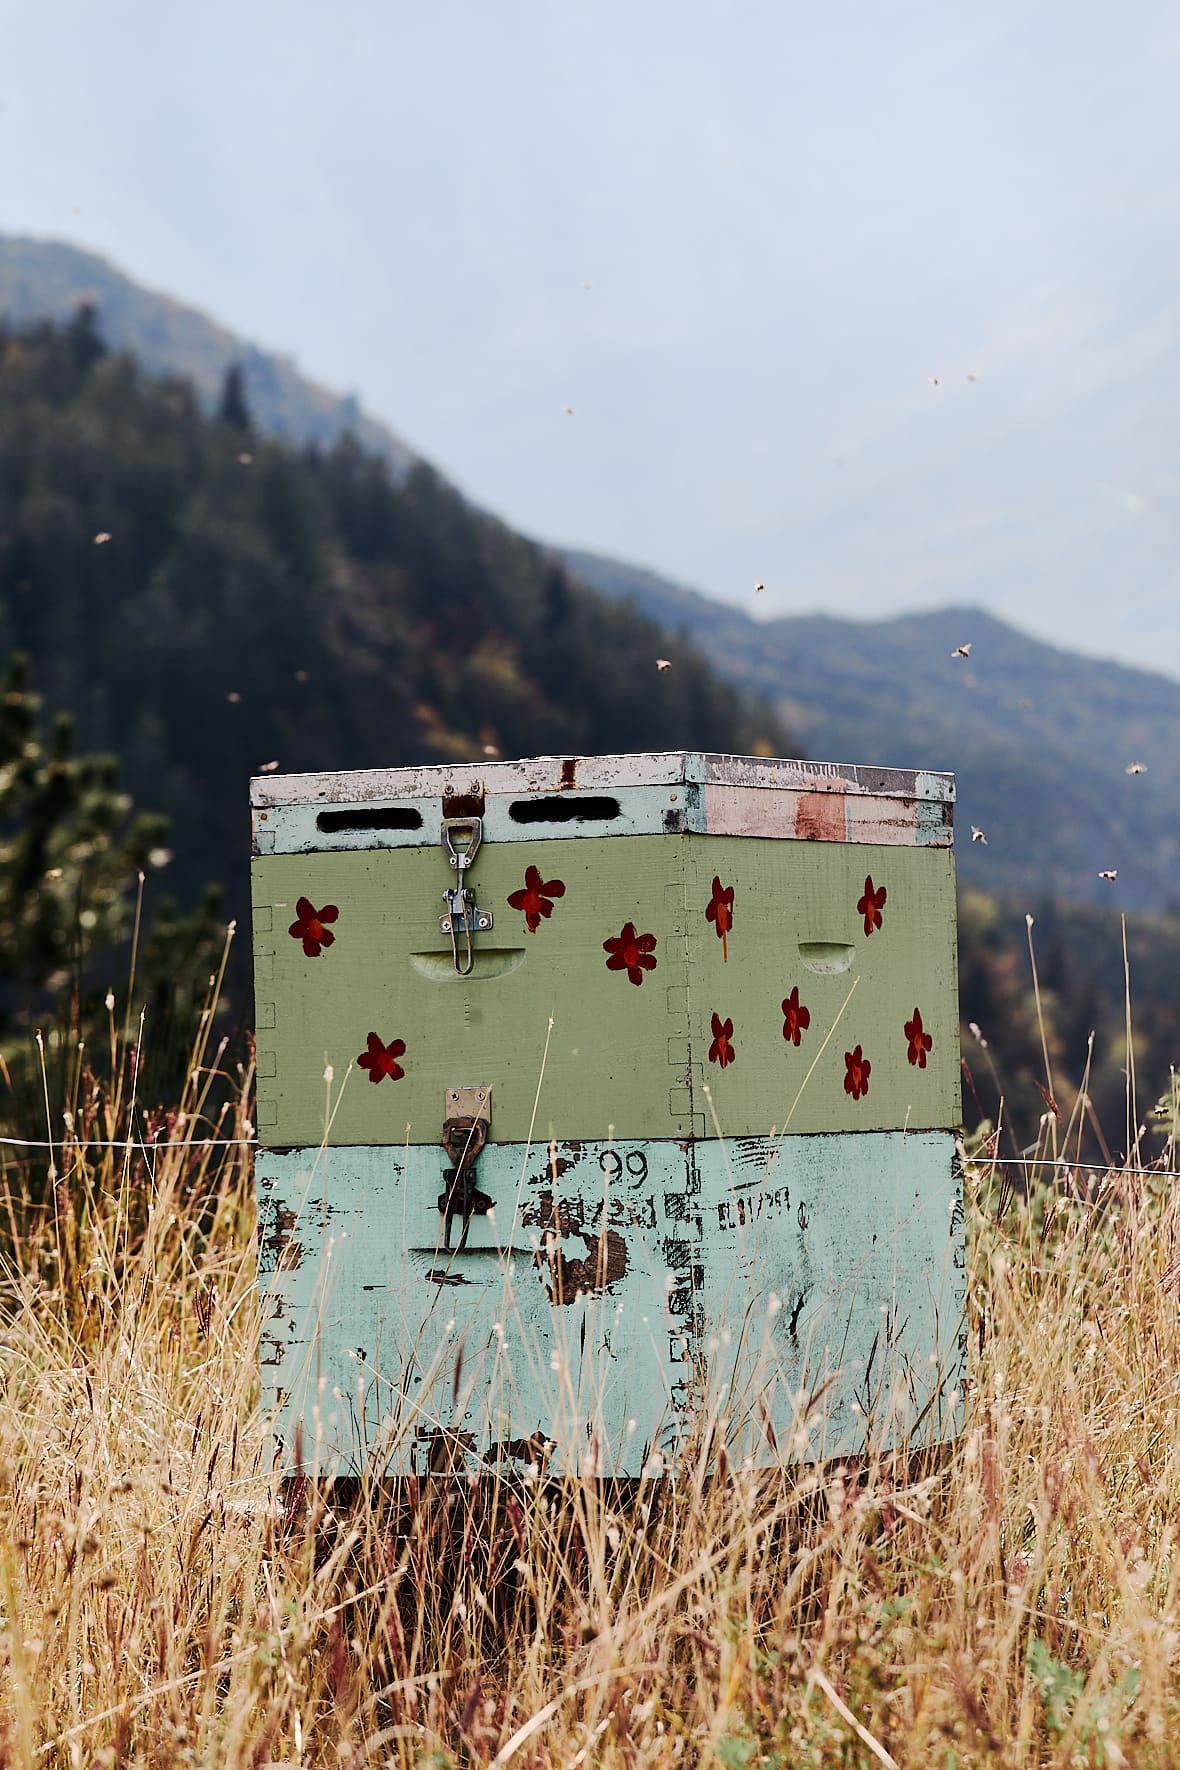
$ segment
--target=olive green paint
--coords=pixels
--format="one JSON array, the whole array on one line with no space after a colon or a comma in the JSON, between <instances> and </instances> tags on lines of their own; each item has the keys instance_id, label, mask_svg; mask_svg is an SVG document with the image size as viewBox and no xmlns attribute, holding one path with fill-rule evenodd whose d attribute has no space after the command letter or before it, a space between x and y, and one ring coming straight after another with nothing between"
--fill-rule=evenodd
<instances>
[{"instance_id":1,"label":"olive green paint","mask_svg":"<svg viewBox=\"0 0 1180 1770\"><path fill-rule=\"evenodd\" d=\"M493 931L477 936L474 974L458 978L439 921L452 875L439 847L260 856L253 864L260 1133L270 1146L437 1143L445 1087L491 1084L494 1142L574 1138L758 1135L783 1126L793 1133L946 1127L959 1121L953 858L945 849L674 834L605 841L584 838L482 845L468 879L479 907L494 913ZM603 942L628 923L656 935L655 965L638 986L607 966ZM311 958L288 932L299 897L340 907L332 945ZM522 887L528 864L567 888L534 933L506 898ZM405 1041L404 1078L374 1083L355 1065L370 1032ZM715 875L735 890L733 926L724 947L704 914ZM781 1002L796 985L811 1019L798 1048L784 1040ZM887 892L880 926L867 938L856 906L868 874ZM713 1012L733 1021L735 1061L723 1069L708 1060ZM933 1043L924 1069L909 1064L904 1026L917 1006ZM858 1045L871 1064L868 1093L856 1101L845 1091L846 1054Z\"/></svg>"},{"instance_id":2,"label":"olive green paint","mask_svg":"<svg viewBox=\"0 0 1180 1770\"><path fill-rule=\"evenodd\" d=\"M691 926L690 1009L697 1094L707 1084L712 1098L705 1134L749 1135L775 1128L801 1133L951 1126L960 1120L953 856L948 850L719 838L682 843ZM702 916L715 877L734 887L733 928L724 945ZM723 1068L708 1061L712 1012L733 1023L734 1061ZM867 937L857 906L868 876L887 891L879 926ZM867 1093L855 1101L845 1089L846 1056L859 1045L870 1064ZM917 1006L932 1043L924 1069L911 1064L905 1028ZM783 1002L796 987L810 1020L797 1045L784 1039Z\"/></svg>"}]
</instances>

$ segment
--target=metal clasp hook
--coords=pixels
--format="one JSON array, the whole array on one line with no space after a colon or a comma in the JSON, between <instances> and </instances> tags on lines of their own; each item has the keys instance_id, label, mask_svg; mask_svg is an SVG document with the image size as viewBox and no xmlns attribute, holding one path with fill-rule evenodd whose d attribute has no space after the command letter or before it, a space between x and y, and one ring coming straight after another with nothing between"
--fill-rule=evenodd
<instances>
[{"instance_id":1,"label":"metal clasp hook","mask_svg":"<svg viewBox=\"0 0 1180 1770\"><path fill-rule=\"evenodd\" d=\"M479 911L473 894L464 881L482 841L482 818L476 817L443 820L441 840L450 865L457 872L457 884L443 893L448 912L440 921L440 931L450 935L455 972L462 976L470 975L474 967L473 935L477 931L488 931L494 926L492 912ZM456 846L455 835L468 832L466 847ZM460 933L465 938L465 953L461 962L459 946Z\"/></svg>"},{"instance_id":2,"label":"metal clasp hook","mask_svg":"<svg viewBox=\"0 0 1180 1770\"><path fill-rule=\"evenodd\" d=\"M465 869L471 866L482 840L482 817L444 819L442 827L442 842L451 866L459 870L460 880ZM456 849L453 832L469 831L469 840L466 849Z\"/></svg>"},{"instance_id":3,"label":"metal clasp hook","mask_svg":"<svg viewBox=\"0 0 1180 1770\"><path fill-rule=\"evenodd\" d=\"M438 1209L445 1219L444 1248L450 1252L452 1219L457 1215L462 1219L461 1237L456 1252L462 1253L466 1245L472 1215L487 1215L493 1207L492 1198L475 1186L475 1164L488 1139L491 1113L491 1088L486 1086L448 1089L446 1094L442 1144L453 1170L445 1176L446 1191L437 1200Z\"/></svg>"}]
</instances>

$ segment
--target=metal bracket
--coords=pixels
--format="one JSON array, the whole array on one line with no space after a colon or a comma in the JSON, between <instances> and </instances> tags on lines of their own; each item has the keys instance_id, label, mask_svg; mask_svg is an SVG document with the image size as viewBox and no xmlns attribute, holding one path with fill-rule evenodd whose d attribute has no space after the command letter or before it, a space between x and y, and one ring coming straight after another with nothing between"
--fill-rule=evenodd
<instances>
[{"instance_id":1,"label":"metal bracket","mask_svg":"<svg viewBox=\"0 0 1180 1770\"><path fill-rule=\"evenodd\" d=\"M487 931L494 926L494 918L491 912L480 911L474 903L471 892L462 889L443 892L444 899L451 907L451 914L440 918L440 932L451 934L453 928L456 933Z\"/></svg>"},{"instance_id":2,"label":"metal bracket","mask_svg":"<svg viewBox=\"0 0 1180 1770\"><path fill-rule=\"evenodd\" d=\"M438 1198L437 1205L445 1220L444 1247L449 1251L452 1219L457 1215L462 1217L463 1229L456 1253L465 1247L471 1215L487 1215L493 1205L492 1197L475 1187L475 1164L487 1140L491 1116L491 1087L448 1088L445 1093L442 1145L452 1164L452 1171L445 1175L446 1189Z\"/></svg>"}]
</instances>

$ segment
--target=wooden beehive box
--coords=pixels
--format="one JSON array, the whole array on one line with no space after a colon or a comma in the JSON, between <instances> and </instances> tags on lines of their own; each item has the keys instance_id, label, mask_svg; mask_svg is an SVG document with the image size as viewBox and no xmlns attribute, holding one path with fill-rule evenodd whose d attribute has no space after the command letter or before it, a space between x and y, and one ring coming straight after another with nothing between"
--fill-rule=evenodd
<instances>
[{"instance_id":1,"label":"wooden beehive box","mask_svg":"<svg viewBox=\"0 0 1180 1770\"><path fill-rule=\"evenodd\" d=\"M960 1119L951 776L887 769L680 753L262 778L252 782L263 1381L289 1458L298 1423L304 1461L323 1472L401 1473L506 1459L627 1476L660 1470L692 1432L721 1416L732 1455L799 1460L952 1435L961 1403L962 1220L953 1131Z\"/></svg>"}]
</instances>

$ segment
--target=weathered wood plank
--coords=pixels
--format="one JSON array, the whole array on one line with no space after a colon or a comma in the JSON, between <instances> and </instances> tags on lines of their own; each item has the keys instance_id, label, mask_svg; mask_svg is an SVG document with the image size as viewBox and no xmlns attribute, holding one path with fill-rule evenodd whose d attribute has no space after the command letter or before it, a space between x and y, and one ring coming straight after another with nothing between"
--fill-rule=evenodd
<instances>
[{"instance_id":1,"label":"weathered wood plank","mask_svg":"<svg viewBox=\"0 0 1180 1770\"><path fill-rule=\"evenodd\" d=\"M452 795L482 791L489 797L533 793L607 791L617 788L711 783L792 790L836 790L848 793L923 799L950 803L954 797L954 776L937 772L785 759L670 752L666 753L595 757L547 757L515 761L254 777L251 782L251 803L256 809L300 804L335 805L404 798L437 801Z\"/></svg>"},{"instance_id":2,"label":"weathered wood plank","mask_svg":"<svg viewBox=\"0 0 1180 1770\"><path fill-rule=\"evenodd\" d=\"M447 1249L437 1203L442 1151L382 1148L259 1154L258 1165L263 1312L263 1385L290 1458L298 1421L305 1460L323 1472L354 1473L366 1459L389 1474L420 1471L450 1433L468 1466L502 1458L531 1461L540 1438L555 1441L550 1467L628 1476L655 1473L711 1415L726 1419L732 1453L761 1464L903 1444L916 1429L932 1440L956 1430L961 1410L962 1219L949 1134L740 1140L696 1146L664 1141L565 1143L549 1149L490 1145L480 1160L480 1182L496 1200L493 1219L473 1217L465 1246ZM805 1417L805 1399L826 1384L823 1407Z\"/></svg>"},{"instance_id":3,"label":"weathered wood plank","mask_svg":"<svg viewBox=\"0 0 1180 1770\"><path fill-rule=\"evenodd\" d=\"M729 838L642 837L620 844L569 839L526 850L542 879L564 887L534 928L508 900L527 883L519 847L487 844L471 873L478 902L496 916L492 933L477 937L472 976L458 977L438 921L449 873L435 849L267 857L254 863L260 1125L270 1145L436 1141L443 1089L485 1082L495 1087L497 1140L522 1141L533 1131L573 1137L716 1134L754 1135L788 1122L797 1131L933 1128L959 1122L959 1067L954 980L954 881L950 852L818 843L780 844ZM637 983L608 965L606 943L627 925L656 939ZM337 909L332 942L310 958L292 928L300 900ZM375 1083L358 1066L371 1034L404 1044L396 1075ZM723 942L707 917L714 877L735 890L732 930ZM885 893L870 937L858 906L869 877ZM727 1063L714 1054L713 1015L733 1023ZM861 1050L864 1090L850 1095L847 1055ZM918 1013L924 1030L919 1064L906 1029ZM789 1034L783 1003L791 998L807 1019Z\"/></svg>"},{"instance_id":4,"label":"weathered wood plank","mask_svg":"<svg viewBox=\"0 0 1180 1770\"><path fill-rule=\"evenodd\" d=\"M493 844L546 842L571 836L605 838L672 833L749 836L777 840L811 840L905 846L950 846L953 839L951 803L896 795L838 791L827 788L680 783L657 786L618 786L610 794L484 795L482 839ZM329 808L306 801L255 809L253 831L254 854L333 852L426 847L441 840L443 800L405 795L384 800L352 800Z\"/></svg>"}]
</instances>

